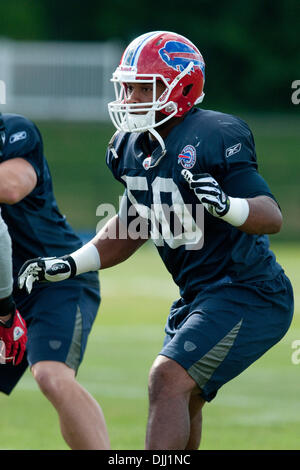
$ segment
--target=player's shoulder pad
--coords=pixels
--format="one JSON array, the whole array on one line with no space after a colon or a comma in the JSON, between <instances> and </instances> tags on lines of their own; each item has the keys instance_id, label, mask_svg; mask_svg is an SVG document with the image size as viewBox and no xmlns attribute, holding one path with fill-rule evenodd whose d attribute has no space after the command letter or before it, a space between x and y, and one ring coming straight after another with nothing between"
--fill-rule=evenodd
<instances>
[{"instance_id":1,"label":"player's shoulder pad","mask_svg":"<svg viewBox=\"0 0 300 470\"><path fill-rule=\"evenodd\" d=\"M117 130L113 135L110 140L107 148L108 152L111 152L113 157L115 158L119 158L119 157L116 151L115 146L117 142L118 138L120 135L120 131Z\"/></svg>"},{"instance_id":2,"label":"player's shoulder pad","mask_svg":"<svg viewBox=\"0 0 300 470\"><path fill-rule=\"evenodd\" d=\"M10 114L4 114L3 118L5 130L5 138L3 151L6 156L13 156L15 157L24 155L30 153L35 147L41 143L41 136L37 128L34 123L22 115Z\"/></svg>"},{"instance_id":3,"label":"player's shoulder pad","mask_svg":"<svg viewBox=\"0 0 300 470\"><path fill-rule=\"evenodd\" d=\"M248 140L253 138L252 133L248 125L245 121L240 118L236 116L227 114L223 114L222 118L219 121L219 125L220 131L224 138L229 137L229 138L234 137L239 137L243 140Z\"/></svg>"},{"instance_id":4,"label":"player's shoulder pad","mask_svg":"<svg viewBox=\"0 0 300 470\"><path fill-rule=\"evenodd\" d=\"M202 122L202 126L206 135L207 136L219 134L220 136L233 135L238 135L247 138L252 135L251 131L247 123L237 116L217 111L207 110L201 110L201 114L199 116Z\"/></svg>"},{"instance_id":5,"label":"player's shoulder pad","mask_svg":"<svg viewBox=\"0 0 300 470\"><path fill-rule=\"evenodd\" d=\"M120 131L116 131L111 138L108 144L106 155L106 162L110 169L112 169L112 167L116 167L119 163L122 153L122 149L125 143L126 139L127 133L125 133Z\"/></svg>"},{"instance_id":6,"label":"player's shoulder pad","mask_svg":"<svg viewBox=\"0 0 300 470\"><path fill-rule=\"evenodd\" d=\"M219 152L223 147L224 154L224 158L227 158L239 153L244 146L248 147L254 147L254 140L253 135L247 123L237 116L215 111L208 111L205 117L207 136L206 142L212 147L218 147Z\"/></svg>"},{"instance_id":7,"label":"player's shoulder pad","mask_svg":"<svg viewBox=\"0 0 300 470\"><path fill-rule=\"evenodd\" d=\"M223 144L223 150L224 154L223 156L228 164L234 163L234 164L240 161L256 161L255 143L253 135L251 130L246 122L237 116L223 114L225 115L219 120L220 134Z\"/></svg>"}]
</instances>

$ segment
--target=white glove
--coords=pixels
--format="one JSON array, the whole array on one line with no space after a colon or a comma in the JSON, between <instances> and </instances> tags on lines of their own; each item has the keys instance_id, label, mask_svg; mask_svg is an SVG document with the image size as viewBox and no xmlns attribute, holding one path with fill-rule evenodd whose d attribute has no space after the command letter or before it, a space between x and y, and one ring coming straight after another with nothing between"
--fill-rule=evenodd
<instances>
[{"instance_id":1,"label":"white glove","mask_svg":"<svg viewBox=\"0 0 300 470\"><path fill-rule=\"evenodd\" d=\"M238 227L244 224L248 217L249 213L249 205L247 199L243 198L237 198L231 197L224 193L222 189L218 183L211 175L206 173L193 175L190 171L185 169L181 173L184 178L189 184L190 188L193 189L200 202L201 202L209 213L214 216L220 218L234 226Z\"/></svg>"},{"instance_id":2,"label":"white glove","mask_svg":"<svg viewBox=\"0 0 300 470\"><path fill-rule=\"evenodd\" d=\"M64 280L76 276L76 266L72 257L69 255L61 258L52 257L48 258L37 258L26 261L21 268L18 274L18 283L20 290L25 286L27 292L30 293L34 282L38 281L39 282L45 281L56 282Z\"/></svg>"},{"instance_id":3,"label":"white glove","mask_svg":"<svg viewBox=\"0 0 300 470\"><path fill-rule=\"evenodd\" d=\"M200 201L209 212L213 215L217 217L222 217L229 211L230 205L229 197L224 193L218 183L211 175L207 173L201 174L197 174L193 175L189 170L182 170L182 174L185 179L189 184L191 189L193 189L195 193Z\"/></svg>"}]
</instances>

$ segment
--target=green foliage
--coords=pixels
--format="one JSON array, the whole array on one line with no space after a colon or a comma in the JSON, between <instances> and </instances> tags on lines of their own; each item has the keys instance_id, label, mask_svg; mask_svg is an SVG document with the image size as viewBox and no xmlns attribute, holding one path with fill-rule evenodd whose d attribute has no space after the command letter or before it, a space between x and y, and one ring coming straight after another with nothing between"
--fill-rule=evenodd
<instances>
[{"instance_id":1,"label":"green foliage","mask_svg":"<svg viewBox=\"0 0 300 470\"><path fill-rule=\"evenodd\" d=\"M5 14L0 15L0 30L2 36L17 39L33 39L63 41L121 41L124 46L135 37L148 31L159 30L175 31L188 37L197 45L204 56L207 66L206 97L209 107L230 106L241 109L256 110L261 109L273 111L284 110L296 112L295 106L291 102L291 82L299 78L300 61L298 24L300 13L300 2L296 0L228 0L224 2L212 2L208 0L191 0L186 6L179 0L149 3L133 0L128 3L118 0L110 2L86 1L84 5L78 0L42 0L38 2L28 2L12 0L5 2Z\"/></svg>"},{"instance_id":2,"label":"green foliage","mask_svg":"<svg viewBox=\"0 0 300 470\"><path fill-rule=\"evenodd\" d=\"M16 0L11 0L8 2L0 0L1 13L0 16L0 38L14 39L19 40L35 40L42 39L43 37L47 21L44 15L45 15L44 5L40 2L32 2Z\"/></svg>"},{"instance_id":3,"label":"green foliage","mask_svg":"<svg viewBox=\"0 0 300 470\"><path fill-rule=\"evenodd\" d=\"M66 215L69 221L78 230L95 230L97 222L96 211L99 204L110 203L118 209L118 195L123 192L120 184L114 180L106 165L105 158L107 145L114 131L111 125L100 123L68 123L40 122L39 127L43 136L45 154L49 163L54 185L54 189L59 207L62 213Z\"/></svg>"}]
</instances>

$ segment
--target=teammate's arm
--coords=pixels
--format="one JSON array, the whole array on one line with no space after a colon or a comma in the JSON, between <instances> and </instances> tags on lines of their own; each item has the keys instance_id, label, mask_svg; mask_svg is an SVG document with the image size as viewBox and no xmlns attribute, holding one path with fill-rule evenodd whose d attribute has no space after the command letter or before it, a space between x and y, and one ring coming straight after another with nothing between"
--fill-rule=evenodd
<instances>
[{"instance_id":1,"label":"teammate's arm","mask_svg":"<svg viewBox=\"0 0 300 470\"><path fill-rule=\"evenodd\" d=\"M146 242L146 239L132 239L125 226L121 221L117 214L103 227L93 239L78 250L68 255L58 258L38 258L27 261L21 268L19 274L18 282L21 289L25 286L28 293L31 292L33 283L37 281L45 281L55 282L64 280L89 271L95 271L111 267L124 261L128 258L141 246Z\"/></svg>"},{"instance_id":2,"label":"teammate's arm","mask_svg":"<svg viewBox=\"0 0 300 470\"><path fill-rule=\"evenodd\" d=\"M12 295L13 287L12 262L12 246L11 241L6 224L3 220L0 211L0 264L1 268L0 275L0 364L10 362L17 365L21 362L24 355L27 339L27 329L25 320L21 317L20 313L16 310L16 306Z\"/></svg>"},{"instance_id":3,"label":"teammate's arm","mask_svg":"<svg viewBox=\"0 0 300 470\"><path fill-rule=\"evenodd\" d=\"M24 159L19 157L7 160L0 164L0 179L1 183L0 188L0 202L5 203L10 205L18 202L28 195L35 187L37 182L37 175L32 165Z\"/></svg>"}]
</instances>

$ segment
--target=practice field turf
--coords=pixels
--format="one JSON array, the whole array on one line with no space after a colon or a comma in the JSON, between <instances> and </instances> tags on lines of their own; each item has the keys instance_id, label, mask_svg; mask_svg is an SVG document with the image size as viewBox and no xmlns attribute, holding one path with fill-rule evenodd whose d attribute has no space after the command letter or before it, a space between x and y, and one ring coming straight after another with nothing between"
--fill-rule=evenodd
<instances>
[{"instance_id":1,"label":"practice field turf","mask_svg":"<svg viewBox=\"0 0 300 470\"><path fill-rule=\"evenodd\" d=\"M113 449L143 449L147 414L147 381L149 368L161 346L163 338L163 328L171 301L179 295L155 251L146 245L130 259L121 265L101 273L103 302L90 338L84 361L77 378L94 396L102 406L106 417ZM212 402L204 407L203 439L201 449L300 449L299 431L300 427L300 364L292 363L293 342L300 339L300 245L290 244L274 244L278 260L283 264L294 285L296 312L291 328L283 340L246 371L223 388ZM58 429L58 420L55 412L39 390L28 371L11 397L0 395L1 422L0 449L67 449Z\"/></svg>"}]
</instances>

